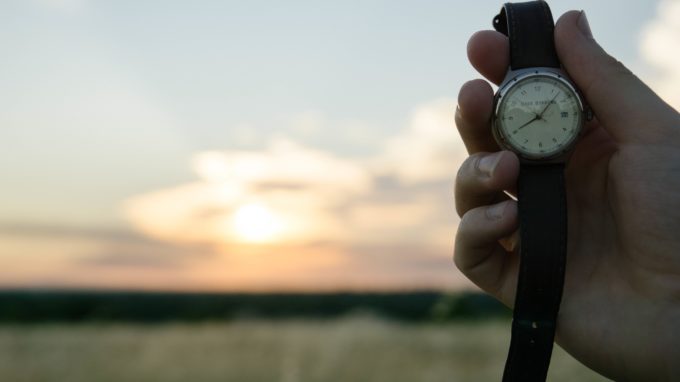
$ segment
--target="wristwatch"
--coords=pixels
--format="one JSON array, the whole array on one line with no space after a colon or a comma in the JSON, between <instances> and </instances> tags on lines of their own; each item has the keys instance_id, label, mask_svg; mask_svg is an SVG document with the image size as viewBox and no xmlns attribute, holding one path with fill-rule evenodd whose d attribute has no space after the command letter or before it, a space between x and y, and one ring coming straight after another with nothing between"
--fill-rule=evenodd
<instances>
[{"instance_id":1,"label":"wristwatch","mask_svg":"<svg viewBox=\"0 0 680 382\"><path fill-rule=\"evenodd\" d=\"M508 36L510 47L510 67L494 98L492 125L493 135L500 146L517 154L520 160L520 171L517 190L520 238L520 267L513 316L510 348L502 381L545 381L551 356L564 279L567 244L567 212L564 175L564 168L570 152L576 143L589 112L576 87L561 68L554 44L554 22L548 5L542 0L521 3L506 3L492 22L496 30Z\"/></svg>"}]
</instances>

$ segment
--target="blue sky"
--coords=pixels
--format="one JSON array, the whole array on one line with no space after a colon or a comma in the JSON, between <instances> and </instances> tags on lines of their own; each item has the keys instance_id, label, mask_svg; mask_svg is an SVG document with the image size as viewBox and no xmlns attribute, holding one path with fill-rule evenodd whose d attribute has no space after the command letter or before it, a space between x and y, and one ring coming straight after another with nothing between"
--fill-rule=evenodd
<instances>
[{"instance_id":1,"label":"blue sky","mask_svg":"<svg viewBox=\"0 0 680 382\"><path fill-rule=\"evenodd\" d=\"M430 125L445 126L461 83L478 76L467 63L465 48L468 37L476 30L488 28L501 3L452 1L230 2L44 0L40 1L5 1L0 6L0 45L6 49L0 65L0 172L3 176L0 222L15 229L0 237L0 263L19 268L17 249L29 243L47 243L44 227L72 229L57 262L63 266L48 275L55 286L84 270L67 264L89 259L89 246L105 245L111 259L110 243L92 243L91 230L122 232L170 247L207 242L213 248L236 238L219 240L209 236L176 241L177 231L150 225L148 211L165 210L157 202L188 205L201 200L232 218L245 205L271 208L281 202L273 196L260 196L252 189L283 180L275 174L282 171L299 182L291 186L313 190L310 197L325 200L309 210L308 218L329 222L327 230L300 238L295 246L324 241L346 250L336 257L345 261L368 249L359 232L347 230L331 215L342 206L364 232L381 224L376 217L400 211L421 222L379 228L381 240L372 246L412 248L397 260L420 268L415 286L436 278L436 286L451 286L441 265L450 261L450 244L457 222L448 193L457 163L464 157L452 127L448 133L434 132ZM645 28L661 19L656 2L586 1L550 1L555 17L570 9L585 9L598 42L644 78L664 79L657 62L643 54ZM215 170L219 181L240 189L244 185L219 172L237 162L261 166L262 177L237 178L252 190L236 203L222 206L186 191L188 185L213 184ZM292 164L282 170L277 165L288 155L304 161L317 161L338 172L346 182L367 185L345 188L327 179L311 184L304 177L326 179L316 170ZM17 284L39 283L47 274L27 272L26 279L16 278ZM448 156L447 162L437 162L428 155L439 144ZM344 190L345 198L332 205L326 203L333 187ZM157 286L162 287L180 275L164 275ZM135 248L125 250L121 258L134 258ZM433 253L419 264L418 251ZM46 245L30 252L49 254ZM167 215L170 222L183 219L178 215ZM343 274L339 273L336 285L343 285ZM409 272L405 265L395 275ZM80 285L91 285L86 277ZM349 284L360 285L362 278Z\"/></svg>"}]
</instances>

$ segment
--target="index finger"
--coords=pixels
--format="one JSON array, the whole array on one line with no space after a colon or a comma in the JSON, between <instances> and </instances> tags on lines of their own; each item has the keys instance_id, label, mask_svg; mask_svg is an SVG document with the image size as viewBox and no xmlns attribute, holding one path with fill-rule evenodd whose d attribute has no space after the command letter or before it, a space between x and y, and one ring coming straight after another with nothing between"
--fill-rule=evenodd
<instances>
[{"instance_id":1,"label":"index finger","mask_svg":"<svg viewBox=\"0 0 680 382\"><path fill-rule=\"evenodd\" d=\"M499 85L505 76L509 66L509 45L508 38L504 35L498 32L490 30L475 32L468 41L467 50L468 58L473 67L481 74L490 81L497 85Z\"/></svg>"}]
</instances>

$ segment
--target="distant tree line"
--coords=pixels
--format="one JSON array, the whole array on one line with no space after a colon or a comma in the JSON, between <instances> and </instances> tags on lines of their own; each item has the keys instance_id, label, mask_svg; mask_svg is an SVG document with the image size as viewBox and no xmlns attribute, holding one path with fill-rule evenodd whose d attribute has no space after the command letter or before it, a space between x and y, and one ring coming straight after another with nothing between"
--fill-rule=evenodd
<instances>
[{"instance_id":1,"label":"distant tree line","mask_svg":"<svg viewBox=\"0 0 680 382\"><path fill-rule=\"evenodd\" d=\"M0 291L0 322L8 323L83 322L131 322L152 323L176 321L186 322L203 321L220 321L250 318L274 319L299 318L328 319L359 313L365 313L400 321L413 322L492 319L510 317L510 311L494 299L484 294L470 292L454 294L434 292L382 293L336 293L302 294L274 293L267 294L167 293L133 292L51 291Z\"/></svg>"}]
</instances>

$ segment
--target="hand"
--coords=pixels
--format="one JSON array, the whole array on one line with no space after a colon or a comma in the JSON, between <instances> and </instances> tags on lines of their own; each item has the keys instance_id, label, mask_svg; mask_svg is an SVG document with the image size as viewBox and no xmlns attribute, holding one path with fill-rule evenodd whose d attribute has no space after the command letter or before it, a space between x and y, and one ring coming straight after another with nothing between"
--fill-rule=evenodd
<instances>
[{"instance_id":1,"label":"hand","mask_svg":"<svg viewBox=\"0 0 680 382\"><path fill-rule=\"evenodd\" d=\"M557 93L548 103L540 113L540 114L537 115L537 119L539 119L543 120L543 115L544 115L546 111L557 97L560 93Z\"/></svg>"},{"instance_id":2,"label":"hand","mask_svg":"<svg viewBox=\"0 0 680 382\"><path fill-rule=\"evenodd\" d=\"M519 127L515 130L520 130L526 126L532 123L537 120L541 119L541 118L538 114L534 114L534 117L530 120Z\"/></svg>"},{"instance_id":3,"label":"hand","mask_svg":"<svg viewBox=\"0 0 680 382\"><path fill-rule=\"evenodd\" d=\"M569 226L565 287L559 315L556 340L560 346L589 367L614 380L680 380L680 116L619 62L605 53L592 37L585 14L573 11L560 17L555 29L556 50L567 72L583 92L597 119L587 124L585 133L575 148L566 169ZM509 306L513 307L518 271L518 253L501 246L518 227L516 203L502 192L515 190L520 163L513 153L500 150L491 134L492 87L482 79L465 83L459 94L456 124L470 154L458 172L455 194L458 213L462 216L456 239L454 260L459 269L478 286ZM509 45L506 37L494 31L483 31L473 35L468 44L468 56L473 66L490 81L499 84L508 69Z\"/></svg>"}]
</instances>

